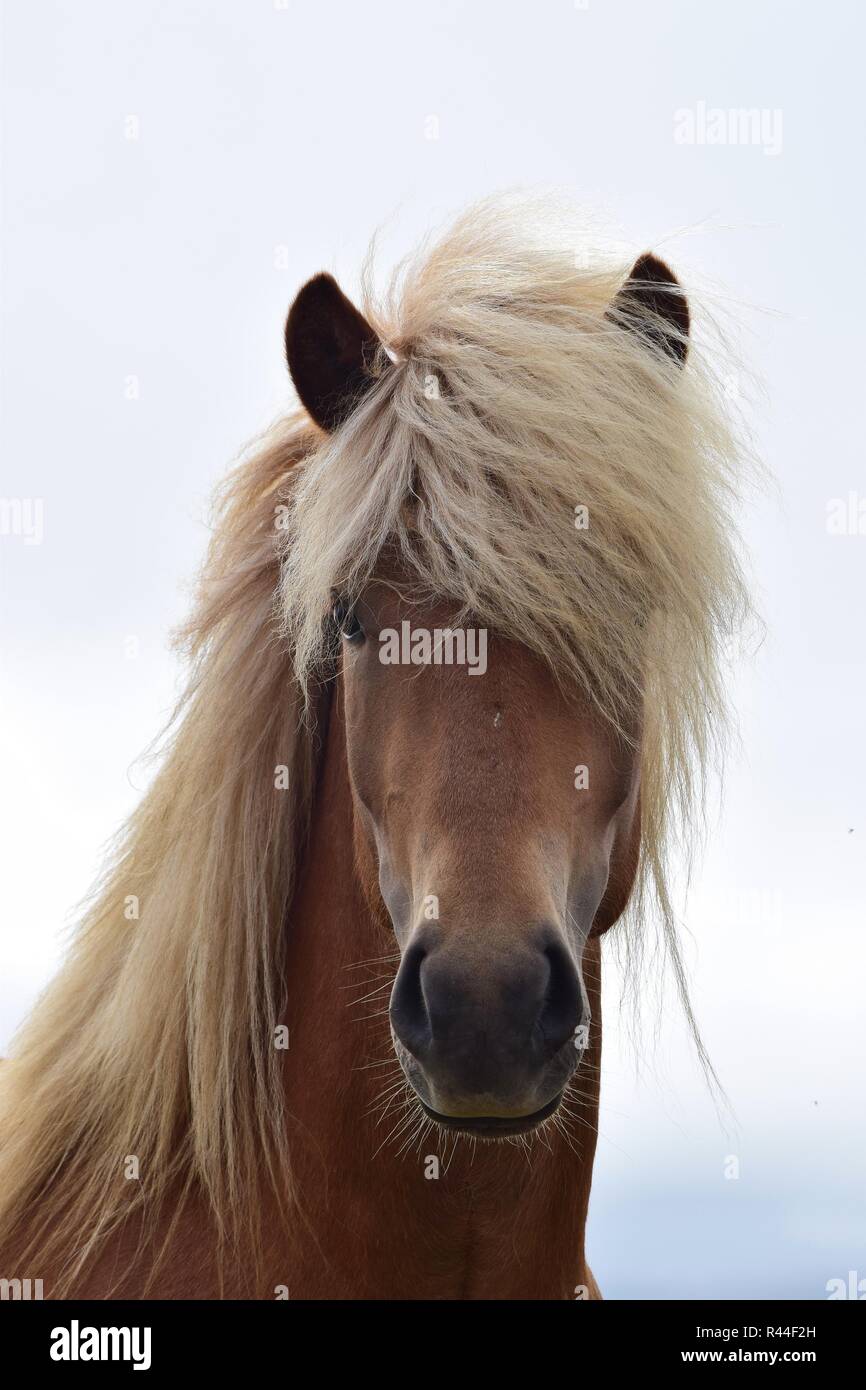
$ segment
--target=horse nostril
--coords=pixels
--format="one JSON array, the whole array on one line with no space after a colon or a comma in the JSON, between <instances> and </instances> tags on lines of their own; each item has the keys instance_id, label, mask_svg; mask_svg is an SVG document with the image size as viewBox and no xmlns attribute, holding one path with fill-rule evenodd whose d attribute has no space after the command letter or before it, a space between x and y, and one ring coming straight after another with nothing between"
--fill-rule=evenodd
<instances>
[{"instance_id":1,"label":"horse nostril","mask_svg":"<svg viewBox=\"0 0 866 1390\"><path fill-rule=\"evenodd\" d=\"M579 976L570 954L563 943L554 940L543 949L549 968L549 976L544 998L536 1025L537 1032L542 1038L542 1050L545 1060L555 1055L574 1034L583 1019L583 997Z\"/></svg>"},{"instance_id":2,"label":"horse nostril","mask_svg":"<svg viewBox=\"0 0 866 1390\"><path fill-rule=\"evenodd\" d=\"M415 1056L420 1058L429 1047L432 1039L432 1031L421 982L421 966L427 954L426 947L420 942L415 942L407 948L400 966L392 991L389 1010L392 1027L399 1041Z\"/></svg>"}]
</instances>

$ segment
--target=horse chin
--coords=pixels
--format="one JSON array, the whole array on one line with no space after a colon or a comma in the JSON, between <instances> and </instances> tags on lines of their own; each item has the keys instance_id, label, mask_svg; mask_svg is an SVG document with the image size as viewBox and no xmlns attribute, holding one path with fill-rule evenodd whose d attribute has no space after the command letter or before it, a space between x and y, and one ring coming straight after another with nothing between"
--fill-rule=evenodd
<instances>
[{"instance_id":1,"label":"horse chin","mask_svg":"<svg viewBox=\"0 0 866 1390\"><path fill-rule=\"evenodd\" d=\"M529 1133L542 1125L556 1113L563 1098L564 1085L560 1084L555 1094L542 1105L523 1112L519 1104L507 1105L490 1097L476 1102L449 1097L441 1109L424 1074L417 1062L395 1038L395 1050L407 1083L425 1115L442 1129L493 1142Z\"/></svg>"},{"instance_id":2,"label":"horse chin","mask_svg":"<svg viewBox=\"0 0 866 1390\"><path fill-rule=\"evenodd\" d=\"M478 1116L451 1115L439 1113L421 1100L422 1107L427 1116L444 1129L493 1142L532 1132L556 1113L562 1099L561 1092L544 1106L530 1114L509 1116L484 1115Z\"/></svg>"}]
</instances>

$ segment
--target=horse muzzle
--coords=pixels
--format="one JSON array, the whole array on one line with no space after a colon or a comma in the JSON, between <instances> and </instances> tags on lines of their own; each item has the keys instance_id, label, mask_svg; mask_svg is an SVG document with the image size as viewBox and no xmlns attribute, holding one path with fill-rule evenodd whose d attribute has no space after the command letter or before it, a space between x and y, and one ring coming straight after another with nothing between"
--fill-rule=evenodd
<instances>
[{"instance_id":1,"label":"horse muzzle","mask_svg":"<svg viewBox=\"0 0 866 1390\"><path fill-rule=\"evenodd\" d=\"M555 1112L565 1087L579 1061L581 1025L586 1022L587 1010L580 974L565 943L553 927L543 927L519 948L486 953L477 943L450 944L428 928L417 931L405 951L391 995L390 1018L397 1055L406 1076L430 1117L445 1127L489 1138L503 1138L533 1129Z\"/></svg>"}]
</instances>

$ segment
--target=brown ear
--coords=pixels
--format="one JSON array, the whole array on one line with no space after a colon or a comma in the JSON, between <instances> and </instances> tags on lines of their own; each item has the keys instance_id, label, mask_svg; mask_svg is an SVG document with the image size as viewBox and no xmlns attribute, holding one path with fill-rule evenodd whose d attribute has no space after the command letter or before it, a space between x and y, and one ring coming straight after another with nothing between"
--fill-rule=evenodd
<instances>
[{"instance_id":1,"label":"brown ear","mask_svg":"<svg viewBox=\"0 0 866 1390\"><path fill-rule=\"evenodd\" d=\"M650 253L646 253L637 260L624 284L607 311L608 318L638 333L656 350L660 349L681 366L687 357L690 318L687 300L675 276L665 263Z\"/></svg>"},{"instance_id":2,"label":"brown ear","mask_svg":"<svg viewBox=\"0 0 866 1390\"><path fill-rule=\"evenodd\" d=\"M381 343L374 330L346 297L330 274L321 273L309 281L299 292L289 311L285 331L287 361L294 384L301 401L317 424L330 433L346 419L353 407L375 380L372 374L373 361Z\"/></svg>"}]
</instances>

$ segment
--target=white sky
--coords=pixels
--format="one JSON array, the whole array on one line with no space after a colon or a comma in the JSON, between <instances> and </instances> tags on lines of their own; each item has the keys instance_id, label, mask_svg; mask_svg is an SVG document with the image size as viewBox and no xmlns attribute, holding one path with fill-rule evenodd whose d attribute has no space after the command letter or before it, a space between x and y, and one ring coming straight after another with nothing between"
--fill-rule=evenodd
<instances>
[{"instance_id":1,"label":"white sky","mask_svg":"<svg viewBox=\"0 0 866 1390\"><path fill-rule=\"evenodd\" d=\"M205 499L239 447L288 402L281 334L287 304L308 274L329 267L351 294L370 234L384 223L383 261L479 194L514 185L558 185L616 226L636 251L659 245L684 274L724 286L766 393L751 422L779 486L743 517L768 639L737 685L744 754L729 776L724 811L691 897L689 957L699 1020L740 1122L737 1136L722 1132L670 1001L637 1080L612 991L606 1005L604 1106L589 1234L590 1257L607 1296L823 1296L826 1280L866 1269L866 1125L863 1106L864 864L863 610L866 534L828 535L829 500L866 492L862 420L862 24L857 6L832 0L818 8L739 0L720 6L609 0L414 4L91 0L82 5L6 0L2 15L2 209L0 213L0 495L44 501L43 544L1 535L2 613L0 1047L7 1041L59 960L61 926L99 868L100 847L134 804L147 772L134 764L168 711L180 676L165 639L188 605L186 587L203 553ZM683 109L699 116L703 110L761 109L772 142L680 144ZM723 1178L728 1154L740 1157L740 1179ZM138 377L140 399L124 398L128 377Z\"/></svg>"}]
</instances>

